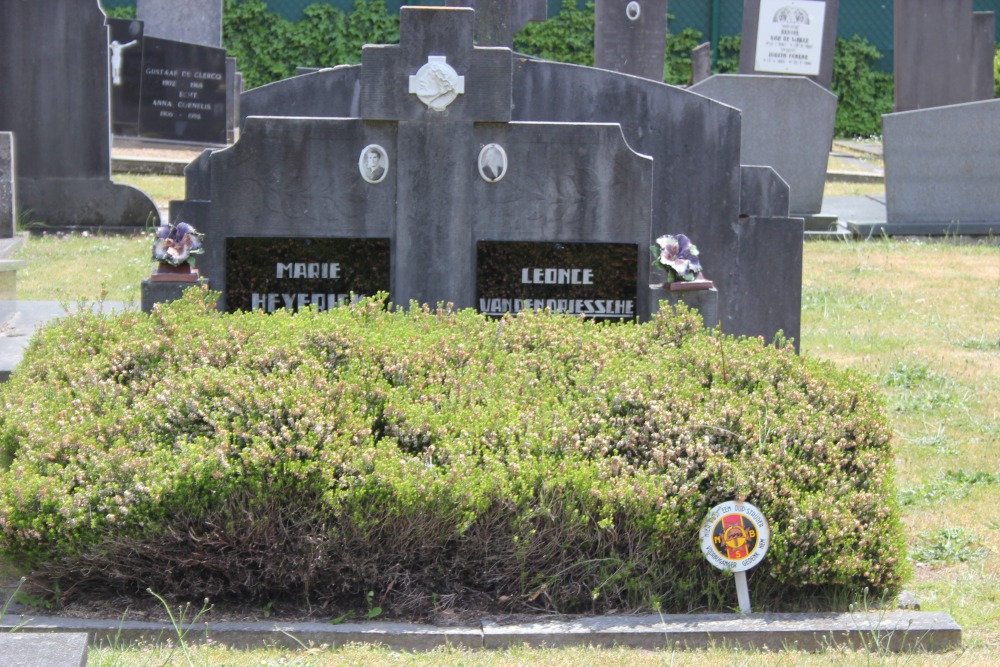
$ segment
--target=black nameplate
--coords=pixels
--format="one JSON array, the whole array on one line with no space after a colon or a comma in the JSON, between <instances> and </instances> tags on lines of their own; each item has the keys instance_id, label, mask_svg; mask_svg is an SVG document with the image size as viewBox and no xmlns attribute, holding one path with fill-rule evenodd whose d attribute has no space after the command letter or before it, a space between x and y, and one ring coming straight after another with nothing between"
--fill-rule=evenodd
<instances>
[{"instance_id":1,"label":"black nameplate","mask_svg":"<svg viewBox=\"0 0 1000 667\"><path fill-rule=\"evenodd\" d=\"M141 137L200 143L226 144L226 111L225 50L216 48L149 37L143 39L142 85L139 124Z\"/></svg>"},{"instance_id":2,"label":"black nameplate","mask_svg":"<svg viewBox=\"0 0 1000 667\"><path fill-rule=\"evenodd\" d=\"M316 239L294 238L226 238L226 306L229 311L263 310L270 313L280 309L297 310L312 307L324 310L390 289L390 239Z\"/></svg>"},{"instance_id":3,"label":"black nameplate","mask_svg":"<svg viewBox=\"0 0 1000 667\"><path fill-rule=\"evenodd\" d=\"M638 274L638 247L634 244L612 243L559 243L482 241L477 243L477 307L480 313L496 317L525 310L548 310L596 319L616 321L631 320L637 316Z\"/></svg>"}]
</instances>

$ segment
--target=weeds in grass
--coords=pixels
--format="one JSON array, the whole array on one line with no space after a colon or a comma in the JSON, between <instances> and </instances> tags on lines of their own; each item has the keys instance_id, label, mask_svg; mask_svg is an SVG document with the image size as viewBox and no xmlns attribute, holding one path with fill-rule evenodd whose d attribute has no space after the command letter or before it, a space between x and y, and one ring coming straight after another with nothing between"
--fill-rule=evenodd
<instances>
[{"instance_id":1,"label":"weeds in grass","mask_svg":"<svg viewBox=\"0 0 1000 667\"><path fill-rule=\"evenodd\" d=\"M27 578L22 576L14 590L7 597L0 611L0 624L2 624L6 616L9 609L16 599ZM27 621L22 615L17 624L16 624L6 631L15 631L24 626Z\"/></svg>"},{"instance_id":2,"label":"weeds in grass","mask_svg":"<svg viewBox=\"0 0 1000 667\"><path fill-rule=\"evenodd\" d=\"M162 604L167 613L177 641L176 646L180 648L189 666L194 667L193 657L187 639L190 632L212 608L207 597L204 601L199 611L188 622L187 617L191 609L189 604L178 607L176 614L164 598L150 589L146 590ZM208 626L206 622L204 629L206 640L208 637ZM173 650L168 658L172 656Z\"/></svg>"},{"instance_id":3,"label":"weeds in grass","mask_svg":"<svg viewBox=\"0 0 1000 667\"><path fill-rule=\"evenodd\" d=\"M987 557L989 551L984 545L985 540L974 532L962 527L955 527L921 532L918 536L918 545L910 552L910 556L915 562L933 565L962 563L981 560Z\"/></svg>"},{"instance_id":4,"label":"weeds in grass","mask_svg":"<svg viewBox=\"0 0 1000 667\"><path fill-rule=\"evenodd\" d=\"M983 471L968 472L964 470L950 470L945 472L943 476L934 482L900 492L899 496L900 504L904 506L933 503L952 502L968 497L975 489L1000 484L1000 474Z\"/></svg>"}]
</instances>

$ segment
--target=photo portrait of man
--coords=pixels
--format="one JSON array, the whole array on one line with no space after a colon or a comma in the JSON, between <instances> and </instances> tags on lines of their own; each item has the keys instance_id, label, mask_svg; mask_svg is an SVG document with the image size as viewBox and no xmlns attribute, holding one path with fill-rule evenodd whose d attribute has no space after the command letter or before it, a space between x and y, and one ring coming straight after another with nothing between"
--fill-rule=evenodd
<instances>
[{"instance_id":1,"label":"photo portrait of man","mask_svg":"<svg viewBox=\"0 0 1000 667\"><path fill-rule=\"evenodd\" d=\"M367 182L375 184L381 182L386 177L388 166L388 158L384 148L378 145L372 144L363 149L359 162L359 167L361 175Z\"/></svg>"}]
</instances>

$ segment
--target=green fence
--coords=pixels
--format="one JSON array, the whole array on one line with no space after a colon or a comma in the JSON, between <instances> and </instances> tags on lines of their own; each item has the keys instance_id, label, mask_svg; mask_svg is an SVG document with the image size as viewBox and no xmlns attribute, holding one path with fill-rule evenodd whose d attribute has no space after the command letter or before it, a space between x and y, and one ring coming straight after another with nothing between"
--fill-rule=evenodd
<instances>
[{"instance_id":1,"label":"green fence","mask_svg":"<svg viewBox=\"0 0 1000 667\"><path fill-rule=\"evenodd\" d=\"M673 16L670 31L676 33L688 28L700 32L704 40L717 43L719 37L741 34L744 0L668 0L669 13ZM881 66L887 71L892 70L894 0L839 0L838 34L845 39L857 34L872 43L884 56ZM270 10L288 20L296 21L302 18L302 9L318 0L265 0ZM407 5L438 6L446 4L444 0L384 0L387 7L393 11ZM1000 0L974 0L974 10L979 11L993 11L997 13L997 35L1000 42ZM348 10L355 5L355 0L320 0L344 10ZM136 0L102 0L105 7L135 6ZM562 0L548 0L550 16L556 13L562 5ZM592 0L577 0L578 6L582 7Z\"/></svg>"}]
</instances>

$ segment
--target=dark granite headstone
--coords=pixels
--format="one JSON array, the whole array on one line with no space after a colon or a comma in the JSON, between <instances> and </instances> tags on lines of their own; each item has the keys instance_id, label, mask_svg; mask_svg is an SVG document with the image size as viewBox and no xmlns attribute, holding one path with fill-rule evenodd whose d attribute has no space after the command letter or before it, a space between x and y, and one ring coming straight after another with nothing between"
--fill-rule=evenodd
<instances>
[{"instance_id":1,"label":"dark granite headstone","mask_svg":"<svg viewBox=\"0 0 1000 667\"><path fill-rule=\"evenodd\" d=\"M139 136L139 116L142 73L142 56L144 29L143 23L137 20L115 19L107 19L110 35L109 48L110 58L112 133L118 136Z\"/></svg>"},{"instance_id":2,"label":"dark granite headstone","mask_svg":"<svg viewBox=\"0 0 1000 667\"><path fill-rule=\"evenodd\" d=\"M226 61L225 50L162 39L147 36L143 41L143 60L139 125L140 136L148 138L196 143L226 144Z\"/></svg>"},{"instance_id":3,"label":"dark granite headstone","mask_svg":"<svg viewBox=\"0 0 1000 667\"><path fill-rule=\"evenodd\" d=\"M480 46L495 46L512 47L514 36L529 22L546 20L548 12L547 0L446 0L446 7L468 7L476 10L475 37L476 43Z\"/></svg>"},{"instance_id":4,"label":"dark granite headstone","mask_svg":"<svg viewBox=\"0 0 1000 667\"><path fill-rule=\"evenodd\" d=\"M644 244L659 235L685 233L698 244L705 273L719 288L719 319L726 333L761 336L778 329L797 340L801 312L792 295L778 299L784 309L774 312L769 290L761 291L745 279L745 271L765 272L772 280L772 289L801 283L801 253L777 264L766 255L768 246L802 243L802 223L749 227L737 233L740 213L778 219L788 215L771 184L749 189L744 203L741 189L740 140L740 111L680 88L605 70L517 57L511 77L510 130L535 127L534 123L615 123L629 148L653 158L651 203L653 227ZM254 132L277 119L250 119L254 116L313 118L334 117L361 118L365 65L329 69L250 90L241 97L243 127ZM543 188L527 178L522 185L532 195L532 210L543 211L581 193L573 178L566 177ZM224 192L228 185L209 188L205 180L216 170L225 151L214 155L213 164L204 156L189 167L187 196L192 200L212 200L210 191ZM519 223L517 196L505 202L510 211L498 216L494 228L522 223L541 242L581 240L557 238L533 217ZM545 154L555 149L539 147L554 141L540 125L538 142L525 145L523 155ZM586 167L573 154L579 148L567 142L562 150L577 171ZM477 186L484 196L507 192L479 178ZM461 154L461 171L477 173L478 161ZM511 149L491 136L484 136L479 144L499 143L507 149L508 165L516 165ZM199 219L208 220L214 202L191 202L192 208L206 206ZM469 194L456 187L446 198L461 200L461 211ZM438 225L433 205L422 214L430 227ZM395 85L405 87L414 70L399 72ZM535 241L512 231L509 238L483 240ZM467 76L467 68L448 55L458 74ZM767 311L772 319L763 326L757 311ZM427 170L443 179L449 167ZM437 164L440 153L428 153L427 164ZM259 200L252 194L247 209L259 208ZM642 263L648 265L648 251L639 246ZM617 216L623 224L633 224L625 215ZM367 121L363 126L373 128L383 124ZM263 154L255 148L253 154L259 162ZM757 257L758 267L743 257ZM359 139L351 146L360 154ZM479 123L477 128L489 128L492 123ZM620 154L632 162L631 151ZM600 220L612 215L595 212ZM511 166L511 176L522 171ZM506 73L499 84L506 87Z\"/></svg>"},{"instance_id":5,"label":"dark granite headstone","mask_svg":"<svg viewBox=\"0 0 1000 667\"><path fill-rule=\"evenodd\" d=\"M833 65L837 33L838 0L744 0L742 44L740 58L740 74L769 74L807 76L829 91L832 85Z\"/></svg>"},{"instance_id":6,"label":"dark granite headstone","mask_svg":"<svg viewBox=\"0 0 1000 667\"><path fill-rule=\"evenodd\" d=\"M222 47L223 19L223 0L136 0L136 18L145 22L147 35L164 39L218 48Z\"/></svg>"},{"instance_id":7,"label":"dark granite headstone","mask_svg":"<svg viewBox=\"0 0 1000 667\"><path fill-rule=\"evenodd\" d=\"M14 135L9 132L0 132L0 238L12 238L16 229L17 213L16 182L15 151L14 146Z\"/></svg>"},{"instance_id":8,"label":"dark granite headstone","mask_svg":"<svg viewBox=\"0 0 1000 667\"><path fill-rule=\"evenodd\" d=\"M30 220L58 226L142 227L158 223L159 217L153 202L138 189L111 183L109 87L109 38L105 18L96 0L67 2L26 2L22 0L0 0L0 86L5 92L0 98L0 130L13 131L16 137L19 203Z\"/></svg>"},{"instance_id":9,"label":"dark granite headstone","mask_svg":"<svg viewBox=\"0 0 1000 667\"><path fill-rule=\"evenodd\" d=\"M987 28L987 17L977 18L973 11L973 0L895 0L894 27L895 111L900 112L966 103L983 99L986 78L992 79L992 67L994 38L992 28ZM991 88L986 99L994 97Z\"/></svg>"},{"instance_id":10,"label":"dark granite headstone","mask_svg":"<svg viewBox=\"0 0 1000 667\"><path fill-rule=\"evenodd\" d=\"M595 11L595 33L594 56L595 67L638 76L662 82L664 75L667 28L667 0L597 0Z\"/></svg>"}]
</instances>

